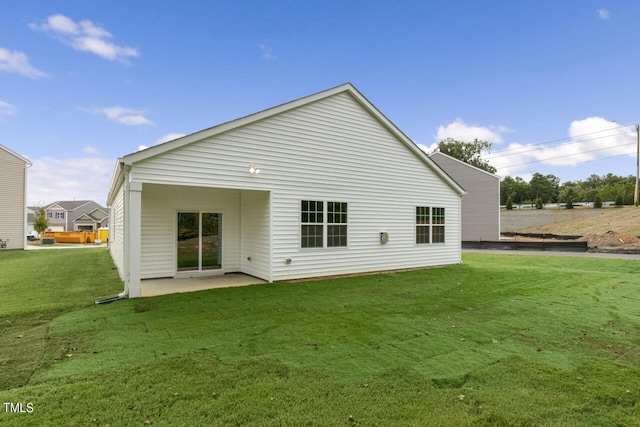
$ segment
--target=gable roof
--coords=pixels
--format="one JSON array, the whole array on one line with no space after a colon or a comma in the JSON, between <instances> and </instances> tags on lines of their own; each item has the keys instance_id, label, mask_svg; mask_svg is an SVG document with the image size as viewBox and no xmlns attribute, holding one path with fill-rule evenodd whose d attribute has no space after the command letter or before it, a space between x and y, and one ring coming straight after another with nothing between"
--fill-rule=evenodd
<instances>
[{"instance_id":1,"label":"gable roof","mask_svg":"<svg viewBox=\"0 0 640 427\"><path fill-rule=\"evenodd\" d=\"M45 207L45 210L51 209L56 206L67 211L73 211L83 206L93 202L92 200L82 200L78 201L57 201L52 203ZM99 208L103 211L106 211L101 207Z\"/></svg>"},{"instance_id":2,"label":"gable roof","mask_svg":"<svg viewBox=\"0 0 640 427\"><path fill-rule=\"evenodd\" d=\"M388 130L405 145L448 185L460 195L466 194L465 190L454 180L449 176L394 124L350 83L346 83L341 85L304 97L233 120L160 144L126 155L118 160L114 173L108 198L110 202L116 186L122 181L122 172L120 166L130 166L137 162L174 150L187 145L258 121L341 93L348 93L368 112L373 116Z\"/></svg>"},{"instance_id":3,"label":"gable roof","mask_svg":"<svg viewBox=\"0 0 640 427\"><path fill-rule=\"evenodd\" d=\"M0 149L6 152L24 162L25 162L26 166L27 167L31 167L32 165L31 161L22 156L21 156L8 148L0 144Z\"/></svg>"},{"instance_id":4,"label":"gable roof","mask_svg":"<svg viewBox=\"0 0 640 427\"><path fill-rule=\"evenodd\" d=\"M90 213L86 213L81 215L75 219L74 218L74 222L79 221L101 221L105 219L106 218L106 214L101 210L100 209L96 209ZM105 215L99 216L95 215L96 211L102 212Z\"/></svg>"}]
</instances>

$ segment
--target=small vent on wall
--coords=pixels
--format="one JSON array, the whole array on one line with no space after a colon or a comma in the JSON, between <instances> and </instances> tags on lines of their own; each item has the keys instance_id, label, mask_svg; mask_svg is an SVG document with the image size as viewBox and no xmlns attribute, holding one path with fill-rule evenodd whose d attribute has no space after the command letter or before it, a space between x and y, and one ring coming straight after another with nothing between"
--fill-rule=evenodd
<instances>
[{"instance_id":1,"label":"small vent on wall","mask_svg":"<svg viewBox=\"0 0 640 427\"><path fill-rule=\"evenodd\" d=\"M380 235L380 242L381 244L385 244L388 243L389 239L389 236L387 232L381 232Z\"/></svg>"}]
</instances>

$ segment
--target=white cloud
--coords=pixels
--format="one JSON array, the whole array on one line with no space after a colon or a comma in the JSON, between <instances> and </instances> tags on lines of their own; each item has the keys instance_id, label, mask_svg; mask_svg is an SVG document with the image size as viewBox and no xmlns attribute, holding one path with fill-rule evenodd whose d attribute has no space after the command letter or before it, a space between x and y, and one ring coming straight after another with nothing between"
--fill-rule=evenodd
<instances>
[{"instance_id":1,"label":"white cloud","mask_svg":"<svg viewBox=\"0 0 640 427\"><path fill-rule=\"evenodd\" d=\"M607 10L603 8L597 10L598 16L602 19L607 20L605 19L610 19L611 15L611 13Z\"/></svg>"},{"instance_id":2,"label":"white cloud","mask_svg":"<svg viewBox=\"0 0 640 427\"><path fill-rule=\"evenodd\" d=\"M32 30L42 31L77 50L92 53L109 60L129 63L129 58L139 57L139 51L129 46L120 46L112 42L113 36L110 32L88 20L83 20L77 23L71 19L61 14L50 15L42 24L30 23L29 26Z\"/></svg>"},{"instance_id":3,"label":"white cloud","mask_svg":"<svg viewBox=\"0 0 640 427\"><path fill-rule=\"evenodd\" d=\"M94 147L90 146L85 146L84 148L83 146L82 152L89 155L94 155L94 156L99 154L99 150Z\"/></svg>"},{"instance_id":4,"label":"white cloud","mask_svg":"<svg viewBox=\"0 0 640 427\"><path fill-rule=\"evenodd\" d=\"M80 110L96 113L104 114L108 119L118 123L132 126L143 125L156 125L151 120L144 116L144 111L121 107L122 106L113 106L113 107L85 109Z\"/></svg>"},{"instance_id":5,"label":"white cloud","mask_svg":"<svg viewBox=\"0 0 640 427\"><path fill-rule=\"evenodd\" d=\"M6 102L0 100L0 116L8 116L15 115L17 112L17 108L13 105Z\"/></svg>"},{"instance_id":6,"label":"white cloud","mask_svg":"<svg viewBox=\"0 0 640 427\"><path fill-rule=\"evenodd\" d=\"M103 158L96 156L64 158L30 158L33 165L27 171L27 204L36 205L40 203L50 203L57 200L93 200L103 205L105 204L115 160Z\"/></svg>"},{"instance_id":7,"label":"white cloud","mask_svg":"<svg viewBox=\"0 0 640 427\"><path fill-rule=\"evenodd\" d=\"M262 57L265 59L269 60L273 60L277 59L277 57L274 53L271 47L269 46L265 43L259 43L258 46L260 49L262 53Z\"/></svg>"},{"instance_id":8,"label":"white cloud","mask_svg":"<svg viewBox=\"0 0 640 427\"><path fill-rule=\"evenodd\" d=\"M29 64L29 59L25 53L17 51L13 51L0 47L0 70L6 71L11 73L15 73L34 79L45 77L47 76L47 74L35 68Z\"/></svg>"},{"instance_id":9,"label":"white cloud","mask_svg":"<svg viewBox=\"0 0 640 427\"><path fill-rule=\"evenodd\" d=\"M465 142L471 142L475 139L483 140L493 143L502 143L503 141L502 134L512 131L505 126L488 126L488 127L473 125L469 125L460 119L456 119L455 121L445 126L439 125L436 136L438 141L449 138Z\"/></svg>"}]
</instances>

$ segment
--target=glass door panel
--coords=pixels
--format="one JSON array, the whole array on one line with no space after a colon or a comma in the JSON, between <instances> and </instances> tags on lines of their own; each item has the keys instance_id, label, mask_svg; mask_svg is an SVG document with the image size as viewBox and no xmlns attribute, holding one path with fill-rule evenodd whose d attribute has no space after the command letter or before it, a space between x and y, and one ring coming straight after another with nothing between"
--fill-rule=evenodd
<instances>
[{"instance_id":1,"label":"glass door panel","mask_svg":"<svg viewBox=\"0 0 640 427\"><path fill-rule=\"evenodd\" d=\"M202 213L202 269L217 269L221 268L222 241L220 232L221 214L215 213Z\"/></svg>"},{"instance_id":2,"label":"glass door panel","mask_svg":"<svg viewBox=\"0 0 640 427\"><path fill-rule=\"evenodd\" d=\"M179 212L177 222L177 271L184 271L199 270L199 213L189 212Z\"/></svg>"}]
</instances>

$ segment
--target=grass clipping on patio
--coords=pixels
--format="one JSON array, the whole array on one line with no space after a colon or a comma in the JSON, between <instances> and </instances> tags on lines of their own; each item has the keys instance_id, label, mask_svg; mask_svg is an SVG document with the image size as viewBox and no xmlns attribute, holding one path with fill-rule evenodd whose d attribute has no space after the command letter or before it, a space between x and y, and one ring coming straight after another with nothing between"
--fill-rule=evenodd
<instances>
[{"instance_id":1,"label":"grass clipping on patio","mask_svg":"<svg viewBox=\"0 0 640 427\"><path fill-rule=\"evenodd\" d=\"M34 412L29 414L0 413L0 422L19 419L36 425L87 424L227 425L232 424L269 425L632 425L640 423L640 322L637 261L514 255L503 256L488 254L465 254L463 265L415 271L290 284L276 284L214 290L124 301L98 307L72 299L52 315L47 333L40 333L41 357L21 383L6 381L0 396L3 402L33 402ZM34 313L24 309L29 315L1 318L12 322L33 321ZM20 361L4 358L2 369L10 369ZM43 283L41 296L46 299L49 284Z\"/></svg>"}]
</instances>

